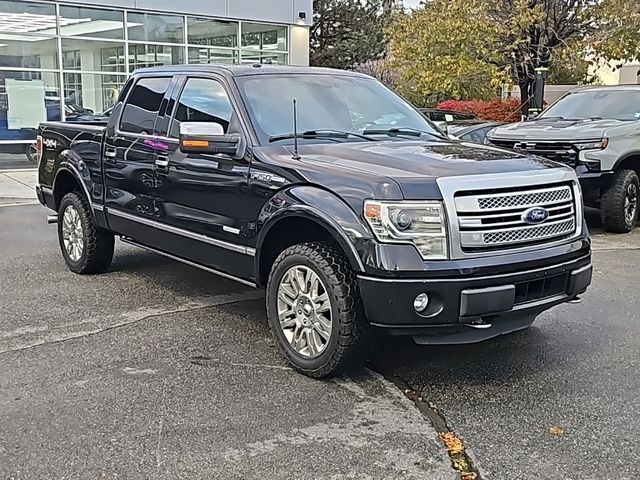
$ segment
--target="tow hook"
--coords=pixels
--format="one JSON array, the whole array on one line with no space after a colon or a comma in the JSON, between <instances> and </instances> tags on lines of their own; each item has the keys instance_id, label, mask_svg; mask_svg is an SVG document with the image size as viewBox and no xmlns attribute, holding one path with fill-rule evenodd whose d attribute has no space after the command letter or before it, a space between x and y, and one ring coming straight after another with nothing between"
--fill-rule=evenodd
<instances>
[{"instance_id":1,"label":"tow hook","mask_svg":"<svg viewBox=\"0 0 640 480\"><path fill-rule=\"evenodd\" d=\"M52 215L47 215L47 223L50 224L54 224L58 222L58 215L56 214L50 214Z\"/></svg>"},{"instance_id":2,"label":"tow hook","mask_svg":"<svg viewBox=\"0 0 640 480\"><path fill-rule=\"evenodd\" d=\"M492 323L487 323L482 319L478 319L466 324L465 325L472 328L479 329L487 329L492 327Z\"/></svg>"}]
</instances>

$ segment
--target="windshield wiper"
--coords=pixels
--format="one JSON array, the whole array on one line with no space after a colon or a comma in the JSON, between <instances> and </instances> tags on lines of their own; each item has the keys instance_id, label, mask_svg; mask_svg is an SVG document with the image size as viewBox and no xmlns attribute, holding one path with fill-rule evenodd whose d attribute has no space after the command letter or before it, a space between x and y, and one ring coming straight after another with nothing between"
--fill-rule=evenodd
<instances>
[{"instance_id":1,"label":"windshield wiper","mask_svg":"<svg viewBox=\"0 0 640 480\"><path fill-rule=\"evenodd\" d=\"M353 132L339 130L325 129L316 129L297 133L297 135L292 132L290 133L273 135L268 138L269 143L281 140L297 138L305 138L309 139L318 138L322 138L335 139L353 137L360 138L369 141L373 141L377 140L365 135Z\"/></svg>"},{"instance_id":2,"label":"windshield wiper","mask_svg":"<svg viewBox=\"0 0 640 480\"><path fill-rule=\"evenodd\" d=\"M449 139L439 134L431 132L421 130L409 127L395 127L388 129L368 129L364 130L363 134L368 135L378 135L399 136L401 135L419 137L425 134L441 140L449 140Z\"/></svg>"}]
</instances>

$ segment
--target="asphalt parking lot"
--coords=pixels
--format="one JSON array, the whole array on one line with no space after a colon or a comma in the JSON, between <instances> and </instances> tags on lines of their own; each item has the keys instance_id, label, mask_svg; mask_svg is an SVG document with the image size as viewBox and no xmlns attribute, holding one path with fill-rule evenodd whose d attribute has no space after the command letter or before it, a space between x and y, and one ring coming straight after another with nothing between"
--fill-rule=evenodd
<instances>
[{"instance_id":1,"label":"asphalt parking lot","mask_svg":"<svg viewBox=\"0 0 640 480\"><path fill-rule=\"evenodd\" d=\"M459 479L436 430L445 423L464 442L470 460L482 479L637 479L640 415L640 328L638 317L640 278L635 269L640 259L640 232L623 236L601 234L593 217L595 282L581 304L563 305L542 315L530 330L476 345L460 347L417 347L404 338L381 342L368 368L349 376L322 383L291 372L277 352L266 323L261 293L119 243L114 264L106 274L84 278L68 272L59 254L54 227L44 222L45 209L38 205L0 206L0 286L0 478L204 478L255 479L288 478L377 478Z\"/></svg>"}]
</instances>

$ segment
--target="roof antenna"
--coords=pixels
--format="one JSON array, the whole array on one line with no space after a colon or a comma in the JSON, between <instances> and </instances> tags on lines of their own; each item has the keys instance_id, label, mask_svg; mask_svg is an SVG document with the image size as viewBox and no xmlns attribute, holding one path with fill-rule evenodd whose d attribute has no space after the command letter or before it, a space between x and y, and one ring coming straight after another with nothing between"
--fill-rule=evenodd
<instances>
[{"instance_id":1,"label":"roof antenna","mask_svg":"<svg viewBox=\"0 0 640 480\"><path fill-rule=\"evenodd\" d=\"M293 100L293 123L294 145L294 150L292 158L295 160L299 160L300 158L298 151L298 143L297 120L297 102L295 98Z\"/></svg>"}]
</instances>

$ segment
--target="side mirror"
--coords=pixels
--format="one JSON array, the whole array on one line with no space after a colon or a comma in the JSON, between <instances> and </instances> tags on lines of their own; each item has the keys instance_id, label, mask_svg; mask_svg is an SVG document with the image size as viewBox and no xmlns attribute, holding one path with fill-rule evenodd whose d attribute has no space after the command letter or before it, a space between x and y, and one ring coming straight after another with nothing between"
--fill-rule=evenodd
<instances>
[{"instance_id":1,"label":"side mirror","mask_svg":"<svg viewBox=\"0 0 640 480\"><path fill-rule=\"evenodd\" d=\"M240 158L242 151L242 140L240 135L236 133L232 134L224 134L224 128L219 123L211 122L181 122L179 137L180 149L183 153L206 154L224 154L229 155L235 158Z\"/></svg>"},{"instance_id":2,"label":"side mirror","mask_svg":"<svg viewBox=\"0 0 640 480\"><path fill-rule=\"evenodd\" d=\"M434 123L444 134L448 134L448 125L446 121L434 121Z\"/></svg>"}]
</instances>

